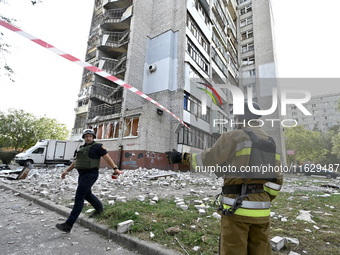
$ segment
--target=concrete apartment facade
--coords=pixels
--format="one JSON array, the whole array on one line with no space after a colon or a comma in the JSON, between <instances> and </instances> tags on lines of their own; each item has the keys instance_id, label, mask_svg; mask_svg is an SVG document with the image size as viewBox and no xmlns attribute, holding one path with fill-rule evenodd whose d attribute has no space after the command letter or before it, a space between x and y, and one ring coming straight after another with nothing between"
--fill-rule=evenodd
<instances>
[{"instance_id":1,"label":"concrete apartment facade","mask_svg":"<svg viewBox=\"0 0 340 255\"><path fill-rule=\"evenodd\" d=\"M338 109L338 103L340 99L340 94L336 93L331 94L327 94L318 96L314 96L303 106L313 115L309 116L305 115L295 106L288 107L287 112L287 117L296 121L298 125L302 125L305 129L310 130L319 130L324 133L328 131L328 129L336 125L340 125L340 113Z\"/></svg>"},{"instance_id":2,"label":"concrete apartment facade","mask_svg":"<svg viewBox=\"0 0 340 255\"><path fill-rule=\"evenodd\" d=\"M84 128L93 128L97 134L97 141L102 142L121 169L133 169L139 167L169 169L176 166L169 166L164 152L173 149L184 152L199 152L212 146L223 132L234 129L226 124L214 125L213 118L228 121L233 117L230 113L232 106L232 94L226 89L214 87L221 100L215 103L211 97L206 96L206 92L214 94L209 87L218 84L230 84L237 87L252 86L256 92L255 99L264 107L270 106L268 90L272 83L261 85L257 74L262 75L266 78L275 78L275 52L273 48L270 4L269 0L253 1L215 0L145 0L141 1L125 0L112 1L106 0L96 0L86 55L86 61L115 76L141 91L171 111L189 126L190 131L169 114L137 95L85 70L77 104L75 124L72 133L72 139L79 139ZM272 128L263 126L274 138L281 152L282 139L280 127ZM256 70L252 83L243 84L244 76L250 67ZM251 54L255 55L255 65L242 66L241 60ZM251 26L255 35L247 41L241 38L243 31ZM240 21L252 14L254 23L240 27ZM242 52L242 47L253 39L253 51ZM242 5L255 4L251 10L241 15ZM205 111L203 99L207 106Z\"/></svg>"}]
</instances>

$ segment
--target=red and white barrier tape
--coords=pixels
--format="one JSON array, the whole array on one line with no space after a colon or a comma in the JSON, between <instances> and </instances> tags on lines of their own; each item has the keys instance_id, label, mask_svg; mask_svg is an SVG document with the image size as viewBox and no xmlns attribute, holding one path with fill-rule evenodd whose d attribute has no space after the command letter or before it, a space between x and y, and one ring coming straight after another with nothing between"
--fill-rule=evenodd
<instances>
[{"instance_id":1,"label":"red and white barrier tape","mask_svg":"<svg viewBox=\"0 0 340 255\"><path fill-rule=\"evenodd\" d=\"M86 62L80 60L71 55L64 52L42 40L37 38L32 35L27 33L19 28L8 23L6 21L0 20L0 25L24 37L41 46L70 61L81 66L90 71L117 84L118 85L123 87L133 92L138 95L154 104L158 107L172 115L175 118L186 127L190 129L183 121L170 111L166 108L134 87L126 83L122 80Z\"/></svg>"}]
</instances>

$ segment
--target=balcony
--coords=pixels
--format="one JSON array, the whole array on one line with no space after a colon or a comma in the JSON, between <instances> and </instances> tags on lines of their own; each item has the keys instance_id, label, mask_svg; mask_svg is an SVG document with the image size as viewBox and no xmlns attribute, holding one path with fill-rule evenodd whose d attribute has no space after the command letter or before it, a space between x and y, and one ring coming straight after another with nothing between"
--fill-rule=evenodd
<instances>
[{"instance_id":1,"label":"balcony","mask_svg":"<svg viewBox=\"0 0 340 255\"><path fill-rule=\"evenodd\" d=\"M108 85L98 82L96 82L92 87L91 95L90 96L92 99L95 98L100 100L101 101L111 105L122 101L123 91L123 90L120 86L112 87Z\"/></svg>"},{"instance_id":2,"label":"balcony","mask_svg":"<svg viewBox=\"0 0 340 255\"><path fill-rule=\"evenodd\" d=\"M131 6L127 8L125 8L108 10L104 13L104 17L102 22L101 25L102 28L109 31L116 30L126 30L130 28L130 24L132 13L132 6Z\"/></svg>"},{"instance_id":3,"label":"balcony","mask_svg":"<svg viewBox=\"0 0 340 255\"><path fill-rule=\"evenodd\" d=\"M104 0L103 3L104 8L106 9L110 9L125 8L131 5L132 4L132 0Z\"/></svg>"},{"instance_id":4,"label":"balcony","mask_svg":"<svg viewBox=\"0 0 340 255\"><path fill-rule=\"evenodd\" d=\"M131 31L127 30L123 32L105 32L100 36L100 40L101 44L98 48L104 52L108 54L109 54L114 51L115 52L126 53L129 40L129 36L130 32Z\"/></svg>"},{"instance_id":5,"label":"balcony","mask_svg":"<svg viewBox=\"0 0 340 255\"><path fill-rule=\"evenodd\" d=\"M226 5L229 12L233 20L236 20L237 16L236 8L235 6L236 2L231 0L227 0L227 1L227 5ZM226 1L226 0L223 0L225 1Z\"/></svg>"},{"instance_id":6,"label":"balcony","mask_svg":"<svg viewBox=\"0 0 340 255\"><path fill-rule=\"evenodd\" d=\"M89 111L88 119L92 119L97 116L105 116L109 115L118 114L121 112L121 103L111 106L107 104L104 104L98 105L90 108Z\"/></svg>"},{"instance_id":7,"label":"balcony","mask_svg":"<svg viewBox=\"0 0 340 255\"><path fill-rule=\"evenodd\" d=\"M113 59L104 57L103 56L99 62L99 68L113 75L117 76L119 75L124 76L126 69L126 62L127 58L125 54L121 59Z\"/></svg>"}]
</instances>

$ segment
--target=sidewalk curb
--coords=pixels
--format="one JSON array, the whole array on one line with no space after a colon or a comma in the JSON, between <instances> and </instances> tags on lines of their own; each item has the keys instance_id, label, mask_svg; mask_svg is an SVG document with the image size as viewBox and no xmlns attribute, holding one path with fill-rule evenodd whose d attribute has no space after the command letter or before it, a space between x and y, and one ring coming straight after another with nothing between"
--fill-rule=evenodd
<instances>
[{"instance_id":1,"label":"sidewalk curb","mask_svg":"<svg viewBox=\"0 0 340 255\"><path fill-rule=\"evenodd\" d=\"M182 254L172 250L166 249L159 244L153 243L146 241L140 240L134 237L131 237L127 235L118 233L117 231L110 229L105 225L97 223L92 219L90 219L86 216L80 215L77 221L79 224L91 230L92 231L104 236L119 244L129 249L137 251L141 254L150 255L178 255ZM15 189L5 184L0 182L0 189L10 190L14 193L18 193L20 197L32 201L37 204L44 207L48 210L53 211L67 218L71 209L61 205L57 205L50 201L44 201L39 197L31 195Z\"/></svg>"}]
</instances>

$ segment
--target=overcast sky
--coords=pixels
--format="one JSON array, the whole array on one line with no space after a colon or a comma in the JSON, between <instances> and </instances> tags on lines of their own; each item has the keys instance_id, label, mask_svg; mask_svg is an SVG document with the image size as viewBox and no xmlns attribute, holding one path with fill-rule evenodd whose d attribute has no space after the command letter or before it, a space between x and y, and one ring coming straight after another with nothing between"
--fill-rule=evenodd
<instances>
[{"instance_id":1,"label":"overcast sky","mask_svg":"<svg viewBox=\"0 0 340 255\"><path fill-rule=\"evenodd\" d=\"M16 82L11 82L4 75L0 76L0 110L6 110L10 108L23 109L38 116L44 116L54 118L67 125L70 130L73 126L77 96L81 83L82 71L81 67L66 60L14 33L0 26L0 32L5 33L5 40L12 45L10 54L0 54L0 62L6 61L15 71L13 78ZM338 17L340 6L340 0L328 0L326 4L319 0L272 0L275 26L276 51L279 77L286 78L340 78L338 59L340 59L340 51L337 45L340 40L338 31L340 23ZM0 14L17 19L16 25L27 32L80 59L84 60L92 15L94 0L45 0L33 7L28 0L11 1L8 5L0 4ZM313 85L313 93L340 93L340 79L334 79L326 81L318 79L317 85Z\"/></svg>"}]
</instances>

